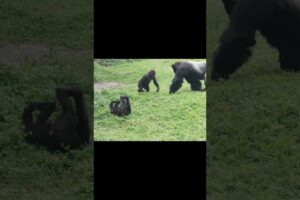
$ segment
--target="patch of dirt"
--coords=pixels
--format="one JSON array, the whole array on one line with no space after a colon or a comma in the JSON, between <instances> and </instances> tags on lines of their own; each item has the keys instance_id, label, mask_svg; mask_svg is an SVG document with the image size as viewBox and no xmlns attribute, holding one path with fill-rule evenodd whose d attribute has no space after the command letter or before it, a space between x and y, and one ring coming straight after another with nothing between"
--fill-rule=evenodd
<instances>
[{"instance_id":1,"label":"patch of dirt","mask_svg":"<svg viewBox=\"0 0 300 200\"><path fill-rule=\"evenodd\" d=\"M19 64L27 60L34 60L39 59L45 56L50 54L50 49L46 47L41 45L28 43L29 44L12 44L0 45L0 63L3 64Z\"/></svg>"},{"instance_id":2,"label":"patch of dirt","mask_svg":"<svg viewBox=\"0 0 300 200\"><path fill-rule=\"evenodd\" d=\"M120 84L116 82L107 82L103 83L95 83L94 85L94 89L97 90L101 90L105 89L116 88L120 86L122 84Z\"/></svg>"},{"instance_id":3,"label":"patch of dirt","mask_svg":"<svg viewBox=\"0 0 300 200\"><path fill-rule=\"evenodd\" d=\"M70 57L81 57L78 55L83 55L90 54L90 51L86 50L78 49L71 49L57 46L53 47L36 43L31 42L27 42L27 43L16 44L0 43L0 64L9 65L18 65L23 63L27 61L36 61L41 60L45 58L50 58L50 59L56 55L67 55L63 57L65 57L69 56Z\"/></svg>"}]
</instances>

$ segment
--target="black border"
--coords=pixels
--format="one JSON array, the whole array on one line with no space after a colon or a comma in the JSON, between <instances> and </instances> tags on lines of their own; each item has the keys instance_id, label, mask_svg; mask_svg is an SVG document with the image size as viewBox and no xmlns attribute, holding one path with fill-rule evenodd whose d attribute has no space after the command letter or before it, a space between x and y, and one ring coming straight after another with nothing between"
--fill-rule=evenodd
<instances>
[{"instance_id":1,"label":"black border","mask_svg":"<svg viewBox=\"0 0 300 200\"><path fill-rule=\"evenodd\" d=\"M205 199L206 193L206 142L95 142L95 199L115 199L119 197L128 198L139 198L143 197L160 198L193 199L198 200Z\"/></svg>"},{"instance_id":2,"label":"black border","mask_svg":"<svg viewBox=\"0 0 300 200\"><path fill-rule=\"evenodd\" d=\"M171 1L165 1L154 0L150 1L95 1L95 14L94 18L95 22L94 43L95 49L94 54L95 58L206 58L206 1L199 0Z\"/></svg>"}]
</instances>

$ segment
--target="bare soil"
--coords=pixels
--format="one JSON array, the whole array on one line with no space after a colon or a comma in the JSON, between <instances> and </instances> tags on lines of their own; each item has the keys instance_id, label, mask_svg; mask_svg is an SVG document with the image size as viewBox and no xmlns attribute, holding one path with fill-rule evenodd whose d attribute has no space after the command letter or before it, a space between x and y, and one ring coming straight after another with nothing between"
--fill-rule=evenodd
<instances>
[{"instance_id":1,"label":"bare soil","mask_svg":"<svg viewBox=\"0 0 300 200\"><path fill-rule=\"evenodd\" d=\"M120 86L120 84L116 82L106 82L104 83L95 83L94 85L94 89L97 90L101 90L105 89L116 88Z\"/></svg>"},{"instance_id":2,"label":"bare soil","mask_svg":"<svg viewBox=\"0 0 300 200\"><path fill-rule=\"evenodd\" d=\"M19 65L25 62L42 60L44 58L48 58L50 59L56 55L65 55L71 57L82 55L90 54L90 53L89 49L81 49L79 50L71 49L64 47L50 47L46 45L36 43L32 42L25 42L27 43L14 44L0 43L0 64L9 65Z\"/></svg>"}]
</instances>

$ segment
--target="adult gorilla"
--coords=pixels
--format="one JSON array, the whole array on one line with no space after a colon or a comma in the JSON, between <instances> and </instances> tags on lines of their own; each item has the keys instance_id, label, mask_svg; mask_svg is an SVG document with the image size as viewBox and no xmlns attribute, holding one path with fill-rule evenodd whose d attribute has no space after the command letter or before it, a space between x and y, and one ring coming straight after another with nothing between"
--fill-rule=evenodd
<instances>
[{"instance_id":1,"label":"adult gorilla","mask_svg":"<svg viewBox=\"0 0 300 200\"><path fill-rule=\"evenodd\" d=\"M266 39L268 43L279 51L279 56L280 68L284 70L290 70L295 71L300 69L300 58L299 54L300 50L300 0L223 0L224 5L227 13L230 17L231 22L221 37L220 41L220 45L215 54L213 62L214 67L212 71L212 80L218 80L221 78L227 79L231 73L235 72L242 64L246 62L251 55L250 47L256 45L255 37L255 33L258 29Z\"/></svg>"},{"instance_id":2,"label":"adult gorilla","mask_svg":"<svg viewBox=\"0 0 300 200\"><path fill-rule=\"evenodd\" d=\"M194 62L189 61L185 62L177 62L174 64L172 66L175 76L172 81L172 83L170 87L169 94L174 93L181 88L183 81L184 77L191 86L191 90L196 91L201 91L201 89L202 89L200 80L205 80L206 68L206 62Z\"/></svg>"}]
</instances>

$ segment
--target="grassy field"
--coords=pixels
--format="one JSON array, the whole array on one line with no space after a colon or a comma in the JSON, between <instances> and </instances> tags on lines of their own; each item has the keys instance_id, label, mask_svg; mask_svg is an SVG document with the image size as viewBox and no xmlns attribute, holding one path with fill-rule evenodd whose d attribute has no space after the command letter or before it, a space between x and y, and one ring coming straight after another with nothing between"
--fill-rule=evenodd
<instances>
[{"instance_id":1,"label":"grassy field","mask_svg":"<svg viewBox=\"0 0 300 200\"><path fill-rule=\"evenodd\" d=\"M114 66L105 67L95 63L95 83L102 83L113 82L119 84L118 87L99 90L95 89L94 102L94 136L96 141L112 141L110 140L126 141L197 141L206 139L206 92L191 92L189 84L185 82L180 90L172 96L168 94L169 89L174 73L170 65L178 60L143 59L143 60L116 61L109 64ZM119 98L119 96L125 94L129 96L132 104L132 114L127 117L122 118L111 114L108 106L111 101ZM151 69L155 69L160 87L160 92L157 93L153 83L150 84L150 93L137 93L137 81Z\"/></svg>"},{"instance_id":2,"label":"grassy field","mask_svg":"<svg viewBox=\"0 0 300 200\"><path fill-rule=\"evenodd\" d=\"M257 33L257 44L253 51L253 58L233 75L230 80L219 83L209 83L207 93L207 199L255 199L259 200L272 199L300 199L300 167L299 163L300 153L300 141L299 137L300 123L299 89L300 81L300 73L292 73L282 72L279 68L277 52L269 46L259 33ZM207 43L208 63L212 59L212 54L216 47L218 38L228 23L228 18L225 14L221 1L213 0L207 2L207 36Z\"/></svg>"},{"instance_id":3,"label":"grassy field","mask_svg":"<svg viewBox=\"0 0 300 200\"><path fill-rule=\"evenodd\" d=\"M37 1L31 0L19 1L14 0L1 2L0 9L1 28L0 37L0 95L1 99L0 110L0 199L57 200L65 199L72 200L93 199L94 178L93 159L93 144L80 150L75 150L65 154L52 154L43 149L38 149L25 143L23 137L23 131L20 118L24 107L29 103L35 101L55 101L55 95L54 90L56 86L74 84L81 85L91 102L93 94L92 84L93 26L93 1L76 0L72 1L61 0L47 1ZM39 50L45 50L45 54L41 56Z\"/></svg>"}]
</instances>

